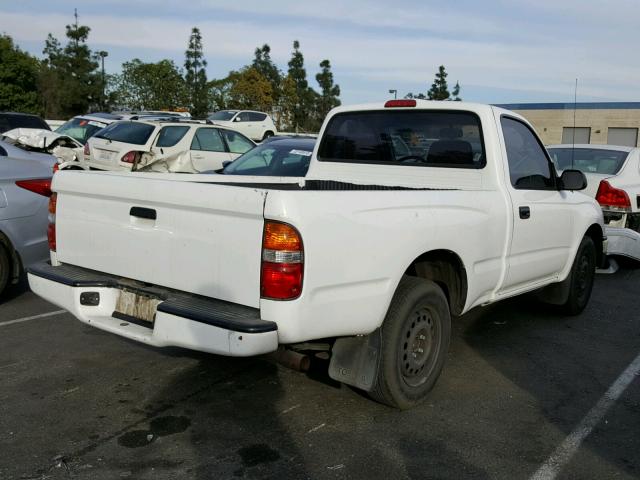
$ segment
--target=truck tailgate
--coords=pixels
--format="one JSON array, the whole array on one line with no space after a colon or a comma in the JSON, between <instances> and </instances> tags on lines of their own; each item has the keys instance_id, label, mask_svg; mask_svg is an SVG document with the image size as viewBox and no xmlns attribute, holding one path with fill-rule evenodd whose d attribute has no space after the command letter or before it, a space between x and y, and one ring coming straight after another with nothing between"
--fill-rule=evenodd
<instances>
[{"instance_id":1,"label":"truck tailgate","mask_svg":"<svg viewBox=\"0 0 640 480\"><path fill-rule=\"evenodd\" d=\"M133 174L78 172L57 172L54 181L54 190L58 192L56 219L57 259L62 262L140 281L254 307L259 307L261 247L263 228L263 212L266 190L197 182L191 174L183 181L158 178L143 178ZM202 176L203 180L210 180L212 176Z\"/></svg>"}]
</instances>

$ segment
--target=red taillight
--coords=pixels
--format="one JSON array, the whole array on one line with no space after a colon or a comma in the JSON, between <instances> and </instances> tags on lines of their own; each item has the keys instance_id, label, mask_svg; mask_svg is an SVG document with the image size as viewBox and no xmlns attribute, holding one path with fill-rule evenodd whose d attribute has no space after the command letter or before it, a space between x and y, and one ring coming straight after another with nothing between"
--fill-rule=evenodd
<instances>
[{"instance_id":1,"label":"red taillight","mask_svg":"<svg viewBox=\"0 0 640 480\"><path fill-rule=\"evenodd\" d=\"M53 166L52 171L53 173L57 173L55 172L59 171L59 163L56 162Z\"/></svg>"},{"instance_id":2,"label":"red taillight","mask_svg":"<svg viewBox=\"0 0 640 480\"><path fill-rule=\"evenodd\" d=\"M90 149L88 143L85 143L83 150L83 154L86 156L90 156Z\"/></svg>"},{"instance_id":3,"label":"red taillight","mask_svg":"<svg viewBox=\"0 0 640 480\"><path fill-rule=\"evenodd\" d=\"M121 159L122 162L127 163L133 164L136 163L139 158L140 152L130 151L125 154Z\"/></svg>"},{"instance_id":4,"label":"red taillight","mask_svg":"<svg viewBox=\"0 0 640 480\"><path fill-rule=\"evenodd\" d=\"M401 99L399 100L390 100L386 102L384 106L385 108L406 107L416 107L417 103L415 99Z\"/></svg>"},{"instance_id":5,"label":"red taillight","mask_svg":"<svg viewBox=\"0 0 640 480\"><path fill-rule=\"evenodd\" d=\"M56 251L56 227L55 223L50 223L48 226L47 231L47 235L49 250L52 251Z\"/></svg>"},{"instance_id":6,"label":"red taillight","mask_svg":"<svg viewBox=\"0 0 640 480\"><path fill-rule=\"evenodd\" d=\"M57 198L57 193L53 192L49 199L48 211L49 213L48 218L49 222L47 230L47 236L49 248L52 251L56 251L56 227L55 222L56 218Z\"/></svg>"},{"instance_id":7,"label":"red taillight","mask_svg":"<svg viewBox=\"0 0 640 480\"><path fill-rule=\"evenodd\" d=\"M302 288L304 268L304 254L301 236L295 228L288 224L272 221L266 221L264 229L261 274L261 297L270 299L285 300L295 299L300 296Z\"/></svg>"},{"instance_id":8,"label":"red taillight","mask_svg":"<svg viewBox=\"0 0 640 480\"><path fill-rule=\"evenodd\" d=\"M611 186L607 180L601 180L596 196L597 202L604 208L627 209L631 208L630 200L627 194L624 190L618 189Z\"/></svg>"},{"instance_id":9,"label":"red taillight","mask_svg":"<svg viewBox=\"0 0 640 480\"><path fill-rule=\"evenodd\" d=\"M50 197L52 193L51 190L51 178L43 179L20 180L15 182L17 186L41 195L45 196Z\"/></svg>"}]
</instances>

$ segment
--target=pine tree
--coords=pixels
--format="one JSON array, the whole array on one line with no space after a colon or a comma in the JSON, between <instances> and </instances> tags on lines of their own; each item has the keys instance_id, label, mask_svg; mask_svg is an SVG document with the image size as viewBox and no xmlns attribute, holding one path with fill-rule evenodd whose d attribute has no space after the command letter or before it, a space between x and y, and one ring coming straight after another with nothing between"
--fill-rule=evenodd
<instances>
[{"instance_id":1,"label":"pine tree","mask_svg":"<svg viewBox=\"0 0 640 480\"><path fill-rule=\"evenodd\" d=\"M317 95L314 124L312 126L313 131L319 129L328 112L333 108L341 104L339 99L340 91L339 85L334 84L333 74L331 70L330 60L326 59L320 63L321 71L315 77L320 87L321 91L320 95Z\"/></svg>"},{"instance_id":2,"label":"pine tree","mask_svg":"<svg viewBox=\"0 0 640 480\"><path fill-rule=\"evenodd\" d=\"M456 84L453 89L452 94L452 100L457 101L462 101L462 100L459 95L460 93L460 87L459 82L456 82Z\"/></svg>"},{"instance_id":3,"label":"pine tree","mask_svg":"<svg viewBox=\"0 0 640 480\"><path fill-rule=\"evenodd\" d=\"M448 100L450 96L446 79L447 75L444 65L440 65L438 73L436 73L434 81L430 89L427 93L428 100Z\"/></svg>"},{"instance_id":4,"label":"pine tree","mask_svg":"<svg viewBox=\"0 0 640 480\"><path fill-rule=\"evenodd\" d=\"M66 26L67 45L63 48L58 40L49 33L43 52L46 56L39 77L39 84L45 108L45 115L50 118L63 118L85 113L100 106L102 93L102 85L98 66L97 55L91 51L86 43L91 29L87 26L79 25L76 11L74 24Z\"/></svg>"},{"instance_id":5,"label":"pine tree","mask_svg":"<svg viewBox=\"0 0 640 480\"><path fill-rule=\"evenodd\" d=\"M296 39L293 43L294 50L292 56L288 64L288 75L295 84L295 88L297 100L296 106L293 111L293 126L297 129L305 126L307 121L310 109L310 96L308 82L306 78L306 71L304 67L304 59L299 43Z\"/></svg>"},{"instance_id":6,"label":"pine tree","mask_svg":"<svg viewBox=\"0 0 640 480\"><path fill-rule=\"evenodd\" d=\"M254 59L251 66L256 69L262 76L268 80L272 88L272 94L274 101L278 100L280 93L280 85L282 81L282 74L278 68L271 59L270 54L271 48L267 43L262 46L255 49L254 55Z\"/></svg>"},{"instance_id":7,"label":"pine tree","mask_svg":"<svg viewBox=\"0 0 640 480\"><path fill-rule=\"evenodd\" d=\"M188 48L185 53L185 81L191 108L191 114L195 117L205 116L208 112L209 108L209 104L206 69L207 63L204 58L201 33L197 27L193 27L189 39Z\"/></svg>"}]
</instances>

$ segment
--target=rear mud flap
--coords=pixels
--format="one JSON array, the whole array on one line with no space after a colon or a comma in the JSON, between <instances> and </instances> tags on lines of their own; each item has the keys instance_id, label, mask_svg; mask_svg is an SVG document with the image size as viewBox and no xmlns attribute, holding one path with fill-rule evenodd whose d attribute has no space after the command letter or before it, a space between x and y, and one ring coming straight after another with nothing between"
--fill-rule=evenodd
<instances>
[{"instance_id":1,"label":"rear mud flap","mask_svg":"<svg viewBox=\"0 0 640 480\"><path fill-rule=\"evenodd\" d=\"M380 330L378 329L371 334L364 336L345 337L337 339L332 349L332 354L329 369L329 376L334 380L368 391L372 390L376 378L381 346L381 339Z\"/></svg>"}]
</instances>

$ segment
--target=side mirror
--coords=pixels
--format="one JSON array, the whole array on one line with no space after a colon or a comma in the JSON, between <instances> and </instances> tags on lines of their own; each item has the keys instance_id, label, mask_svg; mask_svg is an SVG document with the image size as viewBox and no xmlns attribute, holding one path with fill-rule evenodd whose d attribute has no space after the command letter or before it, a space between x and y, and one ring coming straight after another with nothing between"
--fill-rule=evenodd
<instances>
[{"instance_id":1,"label":"side mirror","mask_svg":"<svg viewBox=\"0 0 640 480\"><path fill-rule=\"evenodd\" d=\"M238 116L236 117L235 117L233 121L236 122L240 122L241 120L242 119Z\"/></svg>"},{"instance_id":2,"label":"side mirror","mask_svg":"<svg viewBox=\"0 0 640 480\"><path fill-rule=\"evenodd\" d=\"M561 185L561 189L566 190L570 190L577 191L585 189L587 186L587 180L583 172L576 170L564 170L560 178Z\"/></svg>"},{"instance_id":3,"label":"side mirror","mask_svg":"<svg viewBox=\"0 0 640 480\"><path fill-rule=\"evenodd\" d=\"M227 160L222 162L222 168L224 168L233 162L230 162L232 161Z\"/></svg>"}]
</instances>

